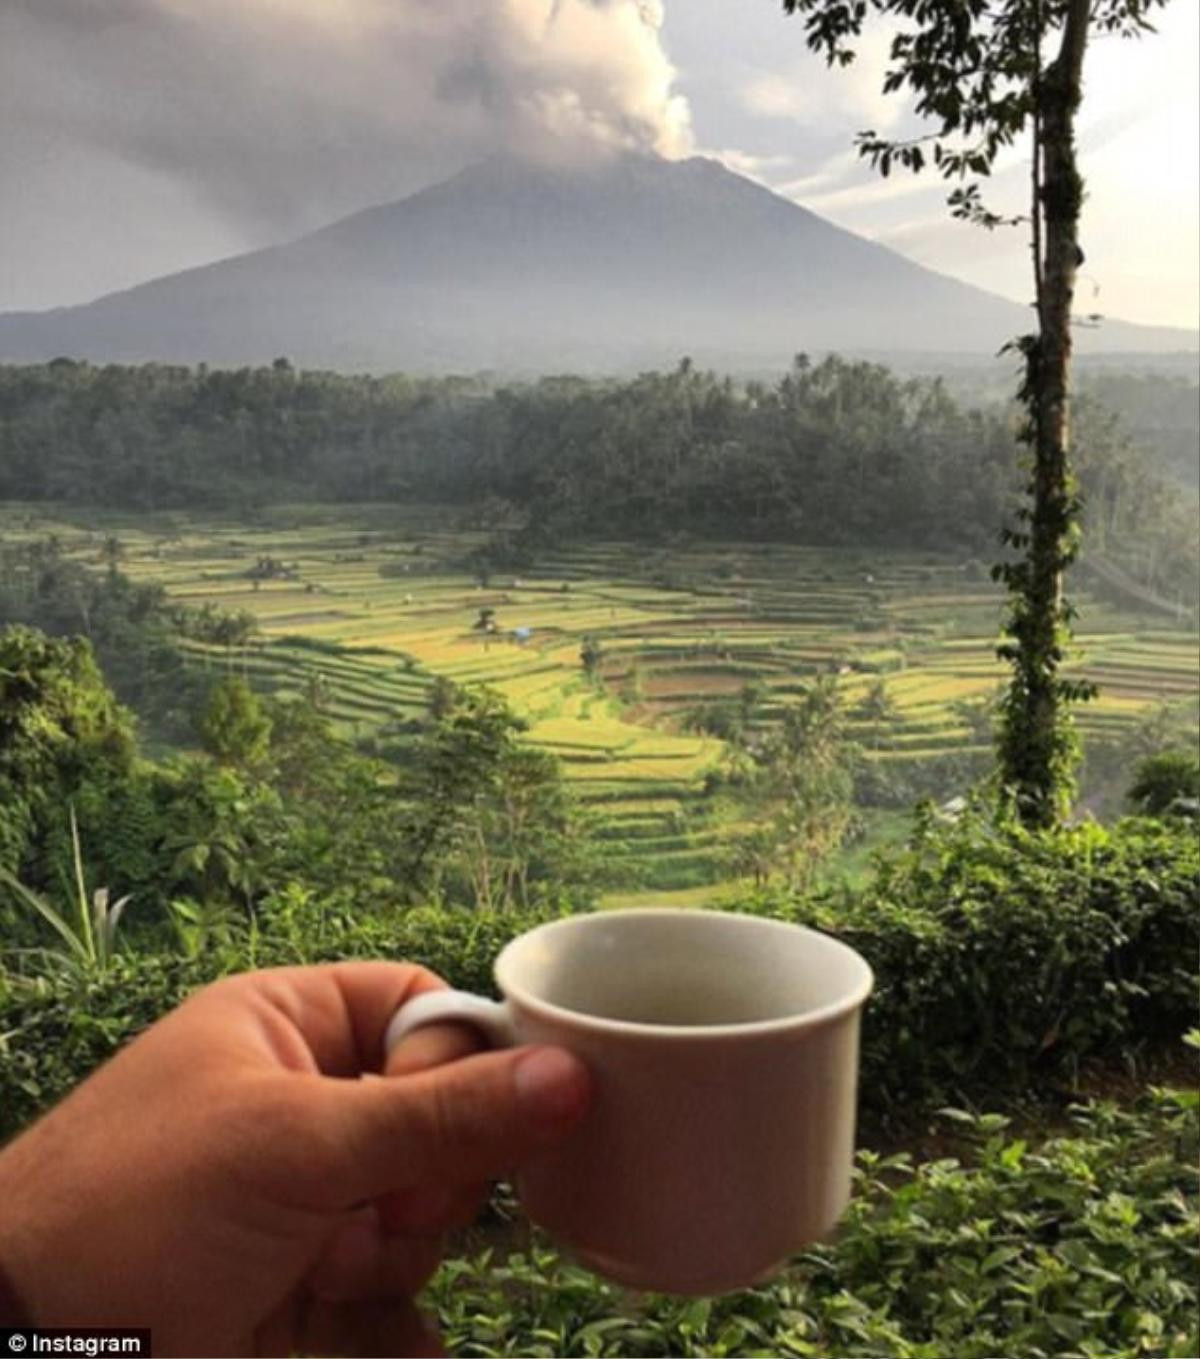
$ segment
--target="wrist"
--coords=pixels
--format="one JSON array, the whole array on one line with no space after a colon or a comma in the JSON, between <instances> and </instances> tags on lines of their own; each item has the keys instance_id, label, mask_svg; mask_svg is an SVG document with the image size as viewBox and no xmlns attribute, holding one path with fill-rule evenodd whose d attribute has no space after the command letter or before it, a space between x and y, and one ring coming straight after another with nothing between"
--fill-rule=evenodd
<instances>
[{"instance_id":1,"label":"wrist","mask_svg":"<svg viewBox=\"0 0 1200 1359\"><path fill-rule=\"evenodd\" d=\"M39 1212L35 1206L39 1196L37 1190L39 1180L36 1145L31 1149L39 1125L35 1123L0 1152L0 1326L29 1327L47 1321L45 1308L38 1304L39 1280L43 1272L38 1263L39 1256L46 1257L38 1247L49 1212Z\"/></svg>"},{"instance_id":2,"label":"wrist","mask_svg":"<svg viewBox=\"0 0 1200 1359\"><path fill-rule=\"evenodd\" d=\"M0 1259L0 1325L7 1327L29 1327L30 1321L23 1302L9 1278L2 1259Z\"/></svg>"}]
</instances>

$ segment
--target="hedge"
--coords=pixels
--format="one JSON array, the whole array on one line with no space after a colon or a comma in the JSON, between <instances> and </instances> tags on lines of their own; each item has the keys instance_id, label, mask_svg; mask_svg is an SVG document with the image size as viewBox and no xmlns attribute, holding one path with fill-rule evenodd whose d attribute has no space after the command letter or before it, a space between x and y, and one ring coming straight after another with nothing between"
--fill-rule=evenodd
<instances>
[{"instance_id":1,"label":"hedge","mask_svg":"<svg viewBox=\"0 0 1200 1359\"><path fill-rule=\"evenodd\" d=\"M863 1030L861 1102L865 1120L908 1118L946 1102L993 1106L1018 1094L1060 1095L1087 1059L1134 1061L1165 1049L1195 1022L1200 952L1200 849L1189 826L1130 820L1110 830L1090 825L1037 834L968 818L952 829L923 824L913 846L879 865L871 888L857 896L828 893L800 900L749 899L734 909L771 914L828 930L860 949L877 975ZM490 991L492 959L508 939L557 914L553 909L503 914L431 907L363 917L346 897L318 898L296 885L263 902L253 926L230 942L210 943L189 957L135 951L120 956L105 975L84 978L55 972L30 980L0 971L0 1138L10 1135L61 1095L127 1039L198 986L241 968L357 957L408 958L428 965L457 987Z\"/></svg>"},{"instance_id":2,"label":"hedge","mask_svg":"<svg viewBox=\"0 0 1200 1359\"><path fill-rule=\"evenodd\" d=\"M860 1154L851 1203L835 1242L806 1250L775 1282L715 1299L631 1294L574 1266L536 1233L529 1246L501 1258L489 1249L446 1260L423 1300L435 1313L449 1354L538 1357L768 1356L772 1359L1053 1359L1193 1359L1200 1350L1198 1327L1197 1109L1195 1092L1157 1092L1124 1111L1102 1102L1074 1108L1064 1132L1032 1145L1012 1133L1003 1117L947 1110L961 1159L947 1155L915 1165L907 1155Z\"/></svg>"}]
</instances>

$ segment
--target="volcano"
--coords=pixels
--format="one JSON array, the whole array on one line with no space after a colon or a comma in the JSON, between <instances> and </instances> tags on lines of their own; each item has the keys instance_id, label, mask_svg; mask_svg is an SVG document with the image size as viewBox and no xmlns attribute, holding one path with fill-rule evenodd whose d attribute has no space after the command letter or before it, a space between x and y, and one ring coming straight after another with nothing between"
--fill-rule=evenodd
<instances>
[{"instance_id":1,"label":"volcano","mask_svg":"<svg viewBox=\"0 0 1200 1359\"><path fill-rule=\"evenodd\" d=\"M228 365L264 363L284 354L301 366L373 371L619 372L674 363L685 353L700 363L737 370L781 367L797 352L987 355L1032 326L1030 309L928 269L844 229L709 159L670 160L619 155L568 168L503 157L481 163L401 200L369 208L295 241L159 278L80 306L0 315L0 361L44 361L60 356L103 362L163 361ZM1194 333L1111 321L1079 335L1081 349L1148 353L1196 349Z\"/></svg>"}]
</instances>

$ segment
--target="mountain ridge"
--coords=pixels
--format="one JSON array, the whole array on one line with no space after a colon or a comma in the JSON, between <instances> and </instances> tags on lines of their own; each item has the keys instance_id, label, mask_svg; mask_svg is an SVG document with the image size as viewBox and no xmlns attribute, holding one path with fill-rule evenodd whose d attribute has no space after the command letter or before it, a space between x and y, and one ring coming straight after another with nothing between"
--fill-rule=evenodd
<instances>
[{"instance_id":1,"label":"mountain ridge","mask_svg":"<svg viewBox=\"0 0 1200 1359\"><path fill-rule=\"evenodd\" d=\"M801 350L991 353L1030 324L1028 308L929 269L845 229L706 157L676 161L624 155L564 168L501 156L484 161L404 198L370 206L299 238L156 278L76 306L0 314L0 361L39 361L63 355L100 361L266 362L285 353L305 366L372 370L622 371L673 362L683 353L718 367L779 365ZM1114 321L1078 334L1081 351L1190 352L1200 339L1194 332Z\"/></svg>"}]
</instances>

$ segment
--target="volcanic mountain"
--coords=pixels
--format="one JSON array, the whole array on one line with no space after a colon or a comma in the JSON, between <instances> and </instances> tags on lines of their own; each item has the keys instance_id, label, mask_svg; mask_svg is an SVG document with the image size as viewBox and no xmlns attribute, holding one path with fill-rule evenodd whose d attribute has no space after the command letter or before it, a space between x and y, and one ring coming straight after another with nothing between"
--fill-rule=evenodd
<instances>
[{"instance_id":1,"label":"volcanic mountain","mask_svg":"<svg viewBox=\"0 0 1200 1359\"><path fill-rule=\"evenodd\" d=\"M353 370L621 371L676 362L685 353L699 362L737 369L782 366L798 351L989 354L1032 324L1028 309L925 268L841 228L709 159L674 161L624 155L567 169L504 157L487 161L401 200L361 211L301 239L150 281L84 305L0 316L0 361L32 361L64 356L102 361L260 363L284 354L300 365ZM1196 348L1193 333L1113 323L1080 334L1084 348L1147 353Z\"/></svg>"}]
</instances>

